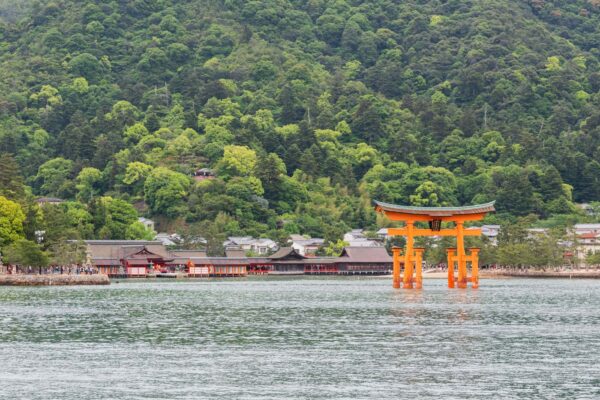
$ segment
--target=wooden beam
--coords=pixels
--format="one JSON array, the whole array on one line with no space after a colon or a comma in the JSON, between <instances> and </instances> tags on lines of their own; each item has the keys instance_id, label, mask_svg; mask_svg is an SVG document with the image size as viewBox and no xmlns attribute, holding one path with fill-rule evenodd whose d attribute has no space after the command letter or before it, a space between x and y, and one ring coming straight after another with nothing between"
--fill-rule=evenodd
<instances>
[{"instance_id":1,"label":"wooden beam","mask_svg":"<svg viewBox=\"0 0 600 400\"><path fill-rule=\"evenodd\" d=\"M382 211L388 219L395 221L425 221L440 220L445 222L474 221L481 220L485 217L486 213L472 214L460 215L438 216L433 217L428 215L420 214L409 214L390 211Z\"/></svg>"},{"instance_id":2,"label":"wooden beam","mask_svg":"<svg viewBox=\"0 0 600 400\"><path fill-rule=\"evenodd\" d=\"M456 236L458 233L457 229L442 229L439 231L434 231L430 229L413 228L413 236ZM388 235L393 236L407 236L407 228L388 228ZM474 229L464 229L464 236L481 236L481 228L476 228Z\"/></svg>"}]
</instances>

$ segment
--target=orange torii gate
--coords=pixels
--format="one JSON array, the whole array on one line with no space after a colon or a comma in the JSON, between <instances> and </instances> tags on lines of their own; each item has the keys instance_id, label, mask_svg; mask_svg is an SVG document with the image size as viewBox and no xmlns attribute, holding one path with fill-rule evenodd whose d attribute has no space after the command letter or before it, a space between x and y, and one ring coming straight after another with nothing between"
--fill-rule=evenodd
<instances>
[{"instance_id":1,"label":"orange torii gate","mask_svg":"<svg viewBox=\"0 0 600 400\"><path fill-rule=\"evenodd\" d=\"M424 249L414 247L414 236L456 236L456 249L447 249L448 265L448 288L455 288L455 281L458 288L467 288L467 282L471 282L473 288L478 288L478 248L470 248L470 254L465 253L464 236L481 236L481 228L464 228L465 221L474 221L483 219L487 213L495 211L494 202L477 205L458 207L421 207L397 205L375 201L376 211L384 213L388 218L394 221L404 221L406 225L402 228L388 228L388 235L406 236L406 247L403 255L404 263L404 272L402 276L400 267L401 249L397 247L393 247L393 288L400 288L402 279L402 288L422 288L422 260ZM413 225L417 222L429 222L429 229L417 228ZM442 222L453 222L455 226L451 228L441 229ZM467 276L467 262L471 262L471 277ZM455 278L455 264L459 275Z\"/></svg>"}]
</instances>

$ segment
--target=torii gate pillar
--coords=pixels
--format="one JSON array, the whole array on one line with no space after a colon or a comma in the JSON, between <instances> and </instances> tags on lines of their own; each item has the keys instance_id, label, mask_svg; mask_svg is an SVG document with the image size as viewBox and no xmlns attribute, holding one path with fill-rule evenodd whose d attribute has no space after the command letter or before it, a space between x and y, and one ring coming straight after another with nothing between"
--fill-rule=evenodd
<instances>
[{"instance_id":1,"label":"torii gate pillar","mask_svg":"<svg viewBox=\"0 0 600 400\"><path fill-rule=\"evenodd\" d=\"M395 205L376 201L376 211L382 212L390 219L396 221L404 221L405 225L403 228L388 228L388 235L400 235L406 237L406 246L403 258L399 247L393 247L393 287L418 288L422 288L422 260L424 249L414 247L414 236L456 236L456 249L448 249L448 288L466 288L470 281L472 288L477 288L479 283L478 270L478 259L479 249L470 249L470 255L465 250L465 236L481 236L481 229L477 228L465 229L464 225L465 221L475 221L483 219L487 213L495 211L494 202L478 205L462 207L419 207ZM414 223L426 221L429 225L429 229L416 228ZM441 229L442 222L449 222L454 224L454 228L446 229ZM404 272L401 276L401 268L400 263L401 257L404 261ZM471 264L471 277L468 276L467 262ZM455 279L455 265L459 275Z\"/></svg>"}]
</instances>

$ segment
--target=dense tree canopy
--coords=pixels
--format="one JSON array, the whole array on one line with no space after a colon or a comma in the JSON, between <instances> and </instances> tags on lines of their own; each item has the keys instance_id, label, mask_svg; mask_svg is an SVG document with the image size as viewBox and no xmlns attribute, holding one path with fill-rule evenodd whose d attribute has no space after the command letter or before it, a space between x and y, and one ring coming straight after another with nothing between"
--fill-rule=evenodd
<instances>
[{"instance_id":1,"label":"dense tree canopy","mask_svg":"<svg viewBox=\"0 0 600 400\"><path fill-rule=\"evenodd\" d=\"M148 235L133 224L139 213L160 219L163 229L207 228L215 238L224 233L277 237L293 232L322 236L336 244L344 230L354 227L375 227L377 221L371 207L371 199L427 206L469 204L496 199L499 221L532 214L544 219L575 213L574 202L600 201L600 48L600 5L591 0L473 1L321 1L275 0L52 1L31 0L15 6L0 0L0 164L0 194L22 203L30 227L47 224L43 215L77 231L76 237L122 238ZM55 217L28 206L26 192L70 200ZM218 175L213 179L195 180L191 177L199 168L210 168Z\"/></svg>"}]
</instances>

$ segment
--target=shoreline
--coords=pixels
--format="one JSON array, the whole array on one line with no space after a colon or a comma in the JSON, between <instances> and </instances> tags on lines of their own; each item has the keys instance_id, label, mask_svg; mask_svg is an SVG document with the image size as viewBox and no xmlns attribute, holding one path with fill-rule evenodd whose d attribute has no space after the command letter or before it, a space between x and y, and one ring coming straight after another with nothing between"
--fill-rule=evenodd
<instances>
[{"instance_id":1,"label":"shoreline","mask_svg":"<svg viewBox=\"0 0 600 400\"><path fill-rule=\"evenodd\" d=\"M560 271L521 270L514 270L505 269L501 270L479 270L479 279L498 279L521 278L537 278L560 279L600 279L600 270L582 270ZM433 272L423 272L423 279L447 279L447 272L443 271L437 271Z\"/></svg>"},{"instance_id":2,"label":"shoreline","mask_svg":"<svg viewBox=\"0 0 600 400\"><path fill-rule=\"evenodd\" d=\"M108 285L111 283L109 277L106 275L99 274L93 275L67 275L63 274L59 275L39 275L15 274L13 275L0 275L0 286L63 286L86 285Z\"/></svg>"},{"instance_id":3,"label":"shoreline","mask_svg":"<svg viewBox=\"0 0 600 400\"><path fill-rule=\"evenodd\" d=\"M101 274L91 275L34 275L22 274L8 275L0 274L0 286L74 286L107 285L114 283L129 281L141 282L170 281L196 281L227 280L232 279L236 280L250 278L254 280L281 278L281 275L257 275L241 277L219 277L203 278L189 277L180 275L175 279L162 279L156 276L142 277L130 277L110 278L106 275ZM518 271L514 270L480 270L479 279L488 279L542 278L549 279L600 279L600 270L547 271L529 270ZM423 280L436 279L447 279L447 271L424 271ZM352 275L356 278L391 279L392 275ZM294 275L295 278L316 277L347 277L340 275Z\"/></svg>"},{"instance_id":4,"label":"shoreline","mask_svg":"<svg viewBox=\"0 0 600 400\"><path fill-rule=\"evenodd\" d=\"M487 271L484 273L480 273L481 276L485 275L490 278L499 277L528 278L549 278L572 279L600 279L600 270L574 270L550 271L528 270L517 271L509 270L499 270L495 271Z\"/></svg>"}]
</instances>

